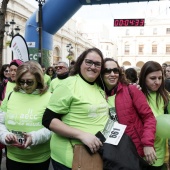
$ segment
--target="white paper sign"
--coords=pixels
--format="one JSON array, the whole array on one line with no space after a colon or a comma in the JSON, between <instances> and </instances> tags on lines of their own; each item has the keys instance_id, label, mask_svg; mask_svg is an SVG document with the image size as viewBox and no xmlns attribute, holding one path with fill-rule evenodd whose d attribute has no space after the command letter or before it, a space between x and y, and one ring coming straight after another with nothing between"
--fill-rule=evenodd
<instances>
[{"instance_id":1,"label":"white paper sign","mask_svg":"<svg viewBox=\"0 0 170 170\"><path fill-rule=\"evenodd\" d=\"M114 122L114 123L111 130L110 131L108 137L106 139L105 143L108 143L114 145L118 145L119 142L123 135L126 128L126 125L120 124L118 122Z\"/></svg>"}]
</instances>

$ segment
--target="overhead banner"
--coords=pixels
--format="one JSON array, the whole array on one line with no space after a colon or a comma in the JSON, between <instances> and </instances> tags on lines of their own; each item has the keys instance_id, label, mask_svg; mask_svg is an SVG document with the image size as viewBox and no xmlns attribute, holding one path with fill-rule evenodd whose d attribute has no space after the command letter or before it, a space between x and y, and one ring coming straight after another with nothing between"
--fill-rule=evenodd
<instances>
[{"instance_id":1,"label":"overhead banner","mask_svg":"<svg viewBox=\"0 0 170 170\"><path fill-rule=\"evenodd\" d=\"M30 60L29 56L29 52L27 44L24 38L24 36L23 38L20 34L16 34L11 41L10 46L13 53L13 59L19 59L23 61L23 62L28 61Z\"/></svg>"}]
</instances>

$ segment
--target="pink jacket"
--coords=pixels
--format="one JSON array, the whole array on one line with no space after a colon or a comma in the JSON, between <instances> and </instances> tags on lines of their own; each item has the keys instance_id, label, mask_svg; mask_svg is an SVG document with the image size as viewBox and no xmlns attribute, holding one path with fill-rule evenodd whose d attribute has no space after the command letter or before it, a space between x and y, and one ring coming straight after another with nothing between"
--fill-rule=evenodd
<instances>
[{"instance_id":1,"label":"pink jacket","mask_svg":"<svg viewBox=\"0 0 170 170\"><path fill-rule=\"evenodd\" d=\"M143 149L144 146L154 146L155 133L156 129L156 120L151 109L150 108L148 104L145 96L142 91L138 90L135 86L131 85L129 85L129 90L127 86L120 83L119 82L116 94L115 104L116 112L118 117L118 121L119 123L127 125L127 127L125 133L130 136L135 145L140 156L144 156Z\"/></svg>"}]
</instances>

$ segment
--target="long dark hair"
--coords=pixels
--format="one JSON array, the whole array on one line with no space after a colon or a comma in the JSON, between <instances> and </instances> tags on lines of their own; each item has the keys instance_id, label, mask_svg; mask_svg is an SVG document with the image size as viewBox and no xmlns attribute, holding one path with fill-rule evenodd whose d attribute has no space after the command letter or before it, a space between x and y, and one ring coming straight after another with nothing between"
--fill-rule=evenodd
<instances>
[{"instance_id":1,"label":"long dark hair","mask_svg":"<svg viewBox=\"0 0 170 170\"><path fill-rule=\"evenodd\" d=\"M72 68L70 72L70 76L73 76L80 73L80 69L83 62L88 53L95 52L101 57L102 67L101 65L101 70L103 70L103 63L104 59L103 61L103 55L101 51L97 48L92 48L85 50L77 59L76 63L75 63L73 68ZM99 80L99 76L96 80L97 84Z\"/></svg>"},{"instance_id":2,"label":"long dark hair","mask_svg":"<svg viewBox=\"0 0 170 170\"><path fill-rule=\"evenodd\" d=\"M157 91L156 92L156 103L158 107L158 101L160 95L162 97L164 101L165 107L168 105L169 98L168 95L169 97L167 90L166 92L164 81L164 77L163 70L160 64L154 61L149 61L145 63L142 68L139 76L139 84L141 87L143 92L149 101L149 97L150 95L146 85L146 76L151 73L157 71L161 71L162 73L162 81L161 85Z\"/></svg>"},{"instance_id":3,"label":"long dark hair","mask_svg":"<svg viewBox=\"0 0 170 170\"><path fill-rule=\"evenodd\" d=\"M9 64L5 64L3 65L2 66L0 72L0 82L3 82L4 79L7 79L4 74L4 71L7 70L5 69L9 67Z\"/></svg>"}]
</instances>

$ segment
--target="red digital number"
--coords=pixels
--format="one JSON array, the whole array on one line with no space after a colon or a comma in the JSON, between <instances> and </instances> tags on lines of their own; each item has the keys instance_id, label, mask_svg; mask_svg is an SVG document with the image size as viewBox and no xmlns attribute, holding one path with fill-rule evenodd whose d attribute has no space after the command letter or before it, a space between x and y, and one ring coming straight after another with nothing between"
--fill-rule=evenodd
<instances>
[{"instance_id":1,"label":"red digital number","mask_svg":"<svg viewBox=\"0 0 170 170\"><path fill-rule=\"evenodd\" d=\"M128 26L129 22L129 20L125 20L124 25L127 26Z\"/></svg>"},{"instance_id":2,"label":"red digital number","mask_svg":"<svg viewBox=\"0 0 170 170\"><path fill-rule=\"evenodd\" d=\"M123 26L123 22L124 24L123 20L120 20L119 22L119 26Z\"/></svg>"},{"instance_id":3,"label":"red digital number","mask_svg":"<svg viewBox=\"0 0 170 170\"><path fill-rule=\"evenodd\" d=\"M119 20L115 20L114 22L114 26L119 26Z\"/></svg>"},{"instance_id":4,"label":"red digital number","mask_svg":"<svg viewBox=\"0 0 170 170\"><path fill-rule=\"evenodd\" d=\"M141 19L140 22L140 26L144 26L144 19Z\"/></svg>"},{"instance_id":5,"label":"red digital number","mask_svg":"<svg viewBox=\"0 0 170 170\"><path fill-rule=\"evenodd\" d=\"M129 22L132 27L134 24L134 20L131 19Z\"/></svg>"},{"instance_id":6,"label":"red digital number","mask_svg":"<svg viewBox=\"0 0 170 170\"><path fill-rule=\"evenodd\" d=\"M135 26L139 26L139 19L136 19L135 24Z\"/></svg>"}]
</instances>

